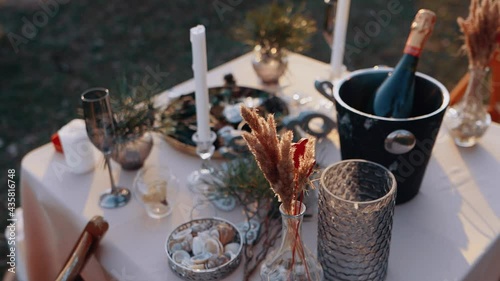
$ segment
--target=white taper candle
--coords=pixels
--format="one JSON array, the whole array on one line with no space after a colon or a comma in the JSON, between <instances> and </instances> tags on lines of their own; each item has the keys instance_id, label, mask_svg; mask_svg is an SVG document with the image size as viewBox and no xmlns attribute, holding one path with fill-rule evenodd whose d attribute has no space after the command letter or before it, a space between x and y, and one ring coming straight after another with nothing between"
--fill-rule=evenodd
<instances>
[{"instance_id":1,"label":"white taper candle","mask_svg":"<svg viewBox=\"0 0 500 281\"><path fill-rule=\"evenodd\" d=\"M192 49L193 64L192 66L194 75L195 87L196 117L197 115L197 127L198 139L201 141L210 141L209 108L209 101L207 81L207 68L206 45L205 27L203 25L199 25L190 29L190 38Z\"/></svg>"},{"instance_id":2,"label":"white taper candle","mask_svg":"<svg viewBox=\"0 0 500 281\"><path fill-rule=\"evenodd\" d=\"M335 79L339 78L341 76L343 69L343 60L345 47L346 35L349 17L350 7L350 0L338 0L335 20L334 35L332 45L331 62L332 74L332 78Z\"/></svg>"}]
</instances>

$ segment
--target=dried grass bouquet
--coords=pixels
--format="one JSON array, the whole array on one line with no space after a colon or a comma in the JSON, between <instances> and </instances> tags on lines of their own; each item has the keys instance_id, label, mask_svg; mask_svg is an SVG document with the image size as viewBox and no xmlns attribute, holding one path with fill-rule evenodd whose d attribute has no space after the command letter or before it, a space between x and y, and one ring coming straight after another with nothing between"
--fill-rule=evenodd
<instances>
[{"instance_id":1,"label":"dried grass bouquet","mask_svg":"<svg viewBox=\"0 0 500 281\"><path fill-rule=\"evenodd\" d=\"M288 214L297 216L300 212L304 189L315 164L315 139L302 139L297 143L292 143L293 135L292 131L285 131L279 139L277 132L275 119L273 115L269 114L266 119L260 116L255 109L251 109L241 106L241 115L251 128L251 132L244 132L243 136L246 141L248 146L264 175L278 199L283 205L284 211Z\"/></svg>"},{"instance_id":2,"label":"dried grass bouquet","mask_svg":"<svg viewBox=\"0 0 500 281\"><path fill-rule=\"evenodd\" d=\"M464 37L464 44L463 48L467 53L469 60L469 66L483 68L487 67L497 46L497 42L496 40L500 34L500 1L496 0L471 0L468 17L464 19L460 17L456 20Z\"/></svg>"}]
</instances>

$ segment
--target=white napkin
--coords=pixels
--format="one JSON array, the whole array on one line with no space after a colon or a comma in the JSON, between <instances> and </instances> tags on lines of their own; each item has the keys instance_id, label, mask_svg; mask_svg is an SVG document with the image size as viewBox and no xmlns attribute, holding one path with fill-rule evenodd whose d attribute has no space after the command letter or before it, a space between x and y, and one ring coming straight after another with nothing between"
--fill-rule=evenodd
<instances>
[{"instance_id":1,"label":"white napkin","mask_svg":"<svg viewBox=\"0 0 500 281\"><path fill-rule=\"evenodd\" d=\"M74 119L61 128L58 132L59 137L64 154L65 160L71 172L78 174L83 174L94 169L96 156L95 158L96 149L90 141L87 134L84 119Z\"/></svg>"}]
</instances>

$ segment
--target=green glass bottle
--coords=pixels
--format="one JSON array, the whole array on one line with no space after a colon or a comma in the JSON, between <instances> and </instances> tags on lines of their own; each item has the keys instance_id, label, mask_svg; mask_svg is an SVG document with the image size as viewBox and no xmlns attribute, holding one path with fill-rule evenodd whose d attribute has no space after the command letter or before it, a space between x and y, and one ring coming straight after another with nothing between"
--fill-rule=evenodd
<instances>
[{"instance_id":1,"label":"green glass bottle","mask_svg":"<svg viewBox=\"0 0 500 281\"><path fill-rule=\"evenodd\" d=\"M436 17L435 13L426 9L420 9L416 15L411 27L411 31L406 43L403 55L391 74L384 81L376 91L372 103L373 107L371 111L377 116L399 118L409 118L412 111L414 95L415 73L421 51L427 39L432 32L435 23Z\"/></svg>"}]
</instances>

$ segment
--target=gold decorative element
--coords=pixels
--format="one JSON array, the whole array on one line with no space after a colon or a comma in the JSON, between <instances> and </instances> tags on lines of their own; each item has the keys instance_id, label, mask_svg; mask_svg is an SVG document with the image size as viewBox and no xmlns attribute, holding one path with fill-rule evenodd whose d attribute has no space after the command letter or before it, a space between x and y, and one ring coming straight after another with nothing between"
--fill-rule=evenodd
<instances>
[{"instance_id":1,"label":"gold decorative element","mask_svg":"<svg viewBox=\"0 0 500 281\"><path fill-rule=\"evenodd\" d=\"M436 21L436 15L433 11L426 9L420 9L415 17L415 18L411 26L411 28L420 32L429 33L431 33L433 29L435 21Z\"/></svg>"}]
</instances>

